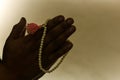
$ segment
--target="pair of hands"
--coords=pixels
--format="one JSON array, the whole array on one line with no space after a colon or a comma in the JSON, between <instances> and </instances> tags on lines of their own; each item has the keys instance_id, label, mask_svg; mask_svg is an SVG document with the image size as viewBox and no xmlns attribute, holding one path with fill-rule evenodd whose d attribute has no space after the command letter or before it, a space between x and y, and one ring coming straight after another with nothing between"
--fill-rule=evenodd
<instances>
[{"instance_id":1,"label":"pair of hands","mask_svg":"<svg viewBox=\"0 0 120 80\"><path fill-rule=\"evenodd\" d=\"M39 77L40 77L45 74L44 73L44 72L39 69L38 60L38 56L39 52L40 42L43 30L43 28L40 29L33 34L30 34L26 36L25 35L26 28L25 30L26 23L26 19L25 18L21 18L20 22L13 27L12 31L6 41L3 51L3 57L2 64L5 66L21 80L30 80L36 76L36 75L41 74ZM42 64L45 69L49 69L57 60L59 58L71 49L73 45L70 41L67 40L70 35L76 30L75 26L73 25L74 21L72 18L69 18L65 19L64 16L60 15L61 16L57 16L52 19L48 21L47 26L47 33L45 38L44 47L43 45L42 62L43 62Z\"/></svg>"}]
</instances>

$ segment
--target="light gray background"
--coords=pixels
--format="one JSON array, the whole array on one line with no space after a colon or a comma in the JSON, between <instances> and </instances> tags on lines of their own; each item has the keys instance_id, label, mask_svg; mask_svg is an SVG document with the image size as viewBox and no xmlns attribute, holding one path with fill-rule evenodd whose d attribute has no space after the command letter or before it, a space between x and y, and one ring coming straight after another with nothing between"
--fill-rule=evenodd
<instances>
[{"instance_id":1,"label":"light gray background","mask_svg":"<svg viewBox=\"0 0 120 80\"><path fill-rule=\"evenodd\" d=\"M118 0L0 0L0 46L1 56L2 54L2 49L5 41L11 30L13 25L17 23L22 16L26 17L28 22L35 22L39 24L42 24L47 18L51 18L60 14L62 14L67 17L73 17L75 21L75 24L77 28L77 30L75 34L71 36L70 40L73 41L74 45L73 49L70 51L64 62L56 71L50 74L47 74L39 80L120 80L120 28L120 1Z\"/></svg>"}]
</instances>

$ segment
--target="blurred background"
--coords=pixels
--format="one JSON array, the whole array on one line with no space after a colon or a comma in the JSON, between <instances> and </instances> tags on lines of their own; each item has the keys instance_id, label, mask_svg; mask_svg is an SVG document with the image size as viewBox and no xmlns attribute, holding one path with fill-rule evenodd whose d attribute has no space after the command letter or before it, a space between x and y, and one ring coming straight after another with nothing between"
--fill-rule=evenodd
<instances>
[{"instance_id":1,"label":"blurred background","mask_svg":"<svg viewBox=\"0 0 120 80\"><path fill-rule=\"evenodd\" d=\"M120 1L118 0L0 0L0 52L1 50L0 54L2 57L2 51L5 41L9 34L11 30L13 25L17 23L20 19L22 17L26 17L28 23L33 22L40 24L44 23L45 20L61 14L62 16L63 14L66 18L69 17L73 17L75 21L74 25L78 28L77 29L76 33L71 36L70 39L73 43L74 45L73 49L69 52L69 54L64 61L57 70L50 74L47 74L39 80L120 80L120 28Z\"/></svg>"}]
</instances>

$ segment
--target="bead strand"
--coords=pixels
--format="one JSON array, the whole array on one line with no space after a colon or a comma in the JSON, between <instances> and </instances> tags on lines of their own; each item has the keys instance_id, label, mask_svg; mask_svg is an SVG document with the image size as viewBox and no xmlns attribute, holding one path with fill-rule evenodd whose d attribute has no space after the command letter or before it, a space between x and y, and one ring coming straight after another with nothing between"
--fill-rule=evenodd
<instances>
[{"instance_id":1,"label":"bead strand","mask_svg":"<svg viewBox=\"0 0 120 80\"><path fill-rule=\"evenodd\" d=\"M56 65L56 67L55 65L52 69L48 70L44 69L42 65L42 51L44 43L44 40L46 35L47 29L46 24L47 26L47 21L45 25L44 23L42 27L44 28L43 33L41 40L39 51L38 59L39 63L39 69L43 71L45 73L50 73L57 69L63 61L67 54L67 53L62 56L60 60ZM33 80L39 77L40 74L39 74L33 79L31 80Z\"/></svg>"}]
</instances>

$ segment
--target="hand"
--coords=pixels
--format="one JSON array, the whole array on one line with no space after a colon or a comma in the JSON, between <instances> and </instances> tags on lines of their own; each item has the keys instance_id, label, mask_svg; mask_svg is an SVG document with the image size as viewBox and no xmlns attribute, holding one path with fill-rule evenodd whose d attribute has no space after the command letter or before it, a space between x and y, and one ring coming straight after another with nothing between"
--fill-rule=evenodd
<instances>
[{"instance_id":1,"label":"hand","mask_svg":"<svg viewBox=\"0 0 120 80\"><path fill-rule=\"evenodd\" d=\"M40 70L39 69L38 62L38 58L40 42L43 30L43 28L39 29L38 31L33 34L28 34L30 35L25 36L25 28L26 22L25 18L22 18L19 23L14 26L12 31L8 38L7 39L4 47L3 54L3 64L7 66L12 71L20 77L21 77L21 80L30 80L40 73L41 73L41 75L40 77L45 73ZM49 69L55 62L56 60L67 52L72 48L73 44L69 41L67 40L70 35L75 31L75 27L72 25L74 21L73 20L72 18L69 18L65 20L63 16L58 16L48 21L47 26L48 29L47 32L43 49L42 58L42 64L45 69Z\"/></svg>"}]
</instances>

